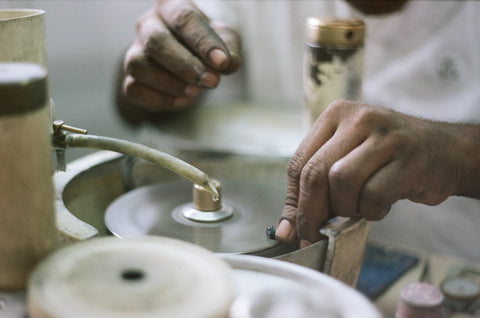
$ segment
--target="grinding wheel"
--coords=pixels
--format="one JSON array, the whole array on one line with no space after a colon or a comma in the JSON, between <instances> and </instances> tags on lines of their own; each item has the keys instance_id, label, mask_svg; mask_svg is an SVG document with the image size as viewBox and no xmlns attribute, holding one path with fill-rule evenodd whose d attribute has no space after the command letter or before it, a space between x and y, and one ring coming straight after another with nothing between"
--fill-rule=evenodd
<instances>
[{"instance_id":1,"label":"grinding wheel","mask_svg":"<svg viewBox=\"0 0 480 318\"><path fill-rule=\"evenodd\" d=\"M261 183L221 180L223 192L223 204L233 208L233 216L223 221L209 223L192 221L184 217L181 209L192 201L192 184L187 181L179 180L141 187L127 193L115 200L107 209L105 216L105 224L112 234L122 238L129 238L148 234L171 237L194 243L215 252L222 253L248 253L270 248L276 245L276 241L267 239L265 233L267 226L277 222L283 207L284 193L278 191Z\"/></svg>"}]
</instances>

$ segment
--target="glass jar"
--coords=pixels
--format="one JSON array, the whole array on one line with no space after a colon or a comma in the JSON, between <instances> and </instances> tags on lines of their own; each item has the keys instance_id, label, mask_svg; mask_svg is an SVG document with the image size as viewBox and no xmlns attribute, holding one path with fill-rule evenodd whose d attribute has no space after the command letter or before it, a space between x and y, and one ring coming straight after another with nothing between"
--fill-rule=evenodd
<instances>
[{"instance_id":1,"label":"glass jar","mask_svg":"<svg viewBox=\"0 0 480 318\"><path fill-rule=\"evenodd\" d=\"M303 88L305 111L308 123L311 125L330 103L338 99L357 100L361 99L361 88L363 65L363 48L365 32L365 25L363 21L356 19L344 19L328 17L323 18L309 17L306 22L306 45L304 58L303 83Z\"/></svg>"}]
</instances>

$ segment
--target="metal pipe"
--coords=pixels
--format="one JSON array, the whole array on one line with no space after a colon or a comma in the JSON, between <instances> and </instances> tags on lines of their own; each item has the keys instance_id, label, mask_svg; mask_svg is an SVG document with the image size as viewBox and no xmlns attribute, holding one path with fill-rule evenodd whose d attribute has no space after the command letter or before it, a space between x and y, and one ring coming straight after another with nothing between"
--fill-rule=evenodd
<instances>
[{"instance_id":1,"label":"metal pipe","mask_svg":"<svg viewBox=\"0 0 480 318\"><path fill-rule=\"evenodd\" d=\"M207 189L213 196L214 200L219 200L219 194L213 181L209 178L207 174L195 167L173 156L147 146L124 140L114 138L91 135L67 134L65 137L66 146L82 148L89 148L103 150L108 150L118 152L127 155L138 157L151 162L156 163L169 170Z\"/></svg>"}]
</instances>

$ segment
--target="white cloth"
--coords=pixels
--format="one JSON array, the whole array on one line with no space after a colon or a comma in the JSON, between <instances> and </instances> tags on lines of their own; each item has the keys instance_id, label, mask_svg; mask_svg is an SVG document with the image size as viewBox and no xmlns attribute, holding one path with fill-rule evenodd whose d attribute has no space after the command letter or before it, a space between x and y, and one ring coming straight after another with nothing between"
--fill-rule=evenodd
<instances>
[{"instance_id":1,"label":"white cloth","mask_svg":"<svg viewBox=\"0 0 480 318\"><path fill-rule=\"evenodd\" d=\"M243 39L245 59L243 74L230 78L232 82L243 76L243 85L232 85L224 98L237 98L241 96L256 102L287 104L302 111L302 64L305 18L309 16L335 15L340 16L353 15L364 19L367 27L363 84L363 98L365 102L394 109L398 111L431 119L453 121L480 121L480 18L480 1L411 1L398 13L378 17L363 16L340 1L265 1L226 1L235 8ZM452 197L439 206L431 207L406 201L398 202L384 220L373 224L371 236L376 239L413 245L432 251L460 256L480 262L480 200ZM229 88L227 79L222 87Z\"/></svg>"}]
</instances>

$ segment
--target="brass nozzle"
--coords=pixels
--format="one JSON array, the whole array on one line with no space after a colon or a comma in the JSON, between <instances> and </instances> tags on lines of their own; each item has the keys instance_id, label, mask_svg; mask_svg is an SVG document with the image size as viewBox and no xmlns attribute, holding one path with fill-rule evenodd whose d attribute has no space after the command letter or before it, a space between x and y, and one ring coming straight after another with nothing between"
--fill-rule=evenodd
<instances>
[{"instance_id":1,"label":"brass nozzle","mask_svg":"<svg viewBox=\"0 0 480 318\"><path fill-rule=\"evenodd\" d=\"M193 205L195 209L202 211L208 212L220 210L222 206L221 199L221 185L219 181L213 180L216 189L219 194L219 200L214 200L211 193L201 186L194 183L193 192Z\"/></svg>"}]
</instances>

